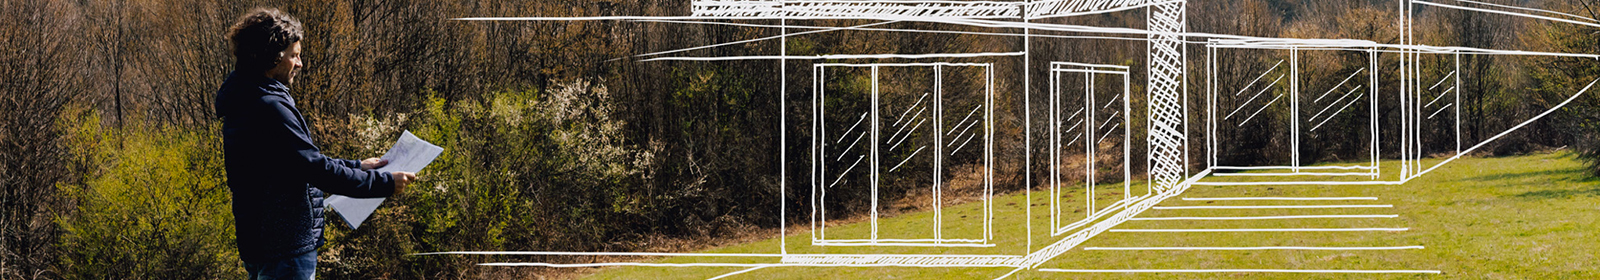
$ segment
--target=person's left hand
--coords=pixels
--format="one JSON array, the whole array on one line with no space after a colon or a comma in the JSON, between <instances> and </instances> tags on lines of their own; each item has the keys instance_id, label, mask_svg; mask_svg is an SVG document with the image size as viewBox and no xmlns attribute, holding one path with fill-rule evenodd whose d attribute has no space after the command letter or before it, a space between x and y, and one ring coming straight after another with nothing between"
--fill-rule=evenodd
<instances>
[{"instance_id":1,"label":"person's left hand","mask_svg":"<svg viewBox=\"0 0 1600 280\"><path fill-rule=\"evenodd\" d=\"M379 168L387 165L390 161L378 158L368 158L361 161L361 168L369 170Z\"/></svg>"}]
</instances>

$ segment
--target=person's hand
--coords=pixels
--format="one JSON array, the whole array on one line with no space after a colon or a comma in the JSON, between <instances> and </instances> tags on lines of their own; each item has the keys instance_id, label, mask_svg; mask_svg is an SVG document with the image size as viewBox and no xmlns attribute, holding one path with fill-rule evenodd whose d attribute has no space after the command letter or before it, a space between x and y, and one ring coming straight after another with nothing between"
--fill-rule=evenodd
<instances>
[{"instance_id":1,"label":"person's hand","mask_svg":"<svg viewBox=\"0 0 1600 280\"><path fill-rule=\"evenodd\" d=\"M387 165L390 161L378 158L368 158L361 161L361 168L369 170L379 168Z\"/></svg>"},{"instance_id":2,"label":"person's hand","mask_svg":"<svg viewBox=\"0 0 1600 280\"><path fill-rule=\"evenodd\" d=\"M391 172L394 180L394 190L392 195L397 195L403 192L406 187L411 183L417 180L417 174L410 172L397 171L395 172Z\"/></svg>"}]
</instances>

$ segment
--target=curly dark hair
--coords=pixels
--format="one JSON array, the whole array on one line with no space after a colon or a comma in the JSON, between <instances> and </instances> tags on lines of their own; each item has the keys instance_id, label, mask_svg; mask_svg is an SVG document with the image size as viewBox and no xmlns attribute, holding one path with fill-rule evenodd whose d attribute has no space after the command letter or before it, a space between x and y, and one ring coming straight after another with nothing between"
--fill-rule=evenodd
<instances>
[{"instance_id":1,"label":"curly dark hair","mask_svg":"<svg viewBox=\"0 0 1600 280\"><path fill-rule=\"evenodd\" d=\"M304 35L301 23L288 14L272 8L257 8L250 11L231 27L228 36L232 46L232 52L236 60L235 70L246 73L262 73L274 67L285 49L302 39Z\"/></svg>"}]
</instances>

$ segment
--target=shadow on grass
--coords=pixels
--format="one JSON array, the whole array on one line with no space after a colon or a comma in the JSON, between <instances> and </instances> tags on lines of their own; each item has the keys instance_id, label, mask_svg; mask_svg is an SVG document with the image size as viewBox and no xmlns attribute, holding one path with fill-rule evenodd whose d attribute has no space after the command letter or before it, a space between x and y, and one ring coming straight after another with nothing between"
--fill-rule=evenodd
<instances>
[{"instance_id":1,"label":"shadow on grass","mask_svg":"<svg viewBox=\"0 0 1600 280\"><path fill-rule=\"evenodd\" d=\"M1568 168L1550 169L1510 173L1503 173L1461 178L1455 181L1484 185L1515 183L1533 180L1537 180L1541 183L1570 183L1575 188L1559 189L1548 189L1525 192L1514 196L1521 198L1543 199L1568 198L1579 196L1600 196L1600 177L1593 176L1586 168ZM1573 159L1573 154L1567 153L1550 158L1559 160L1564 159L1569 160Z\"/></svg>"},{"instance_id":2,"label":"shadow on grass","mask_svg":"<svg viewBox=\"0 0 1600 280\"><path fill-rule=\"evenodd\" d=\"M1455 181L1479 183L1488 183L1496 181L1516 181L1528 179L1561 179L1561 181L1578 182L1594 181L1594 178L1588 178L1587 174L1581 169L1558 169L1554 170L1542 170L1512 173L1502 173L1479 176L1460 178Z\"/></svg>"},{"instance_id":3,"label":"shadow on grass","mask_svg":"<svg viewBox=\"0 0 1600 280\"><path fill-rule=\"evenodd\" d=\"M1600 196L1600 178L1593 176L1584 169L1552 170L1483 176L1466 179L1471 180L1477 180L1481 182L1497 180L1506 180L1536 176L1544 178L1545 182L1552 183L1558 182L1575 183L1567 186L1582 187L1587 188L1549 189L1525 192L1515 196L1521 198L1547 199L1570 198L1578 196Z\"/></svg>"},{"instance_id":4,"label":"shadow on grass","mask_svg":"<svg viewBox=\"0 0 1600 280\"><path fill-rule=\"evenodd\" d=\"M1562 198L1569 198L1577 196L1600 196L1600 186L1594 186L1587 189L1570 189L1548 190L1531 191L1516 195L1517 197L1526 198L1541 198L1545 199ZM1596 181L1591 179L1583 181Z\"/></svg>"}]
</instances>

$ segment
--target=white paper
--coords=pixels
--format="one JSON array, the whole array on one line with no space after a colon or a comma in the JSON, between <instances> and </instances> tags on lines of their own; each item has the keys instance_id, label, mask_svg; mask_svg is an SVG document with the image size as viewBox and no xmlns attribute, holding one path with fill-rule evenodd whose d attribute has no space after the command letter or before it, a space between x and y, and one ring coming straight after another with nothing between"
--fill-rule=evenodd
<instances>
[{"instance_id":1,"label":"white paper","mask_svg":"<svg viewBox=\"0 0 1600 280\"><path fill-rule=\"evenodd\" d=\"M392 148L380 158L389 161L388 164L375 170L382 172L389 172L402 171L416 173L423 169L442 153L442 147L437 146L420 139L408 131L404 131L402 135ZM328 206L336 210L352 229L358 228L376 209L386 198L354 198L334 194L330 194L324 201Z\"/></svg>"}]
</instances>

